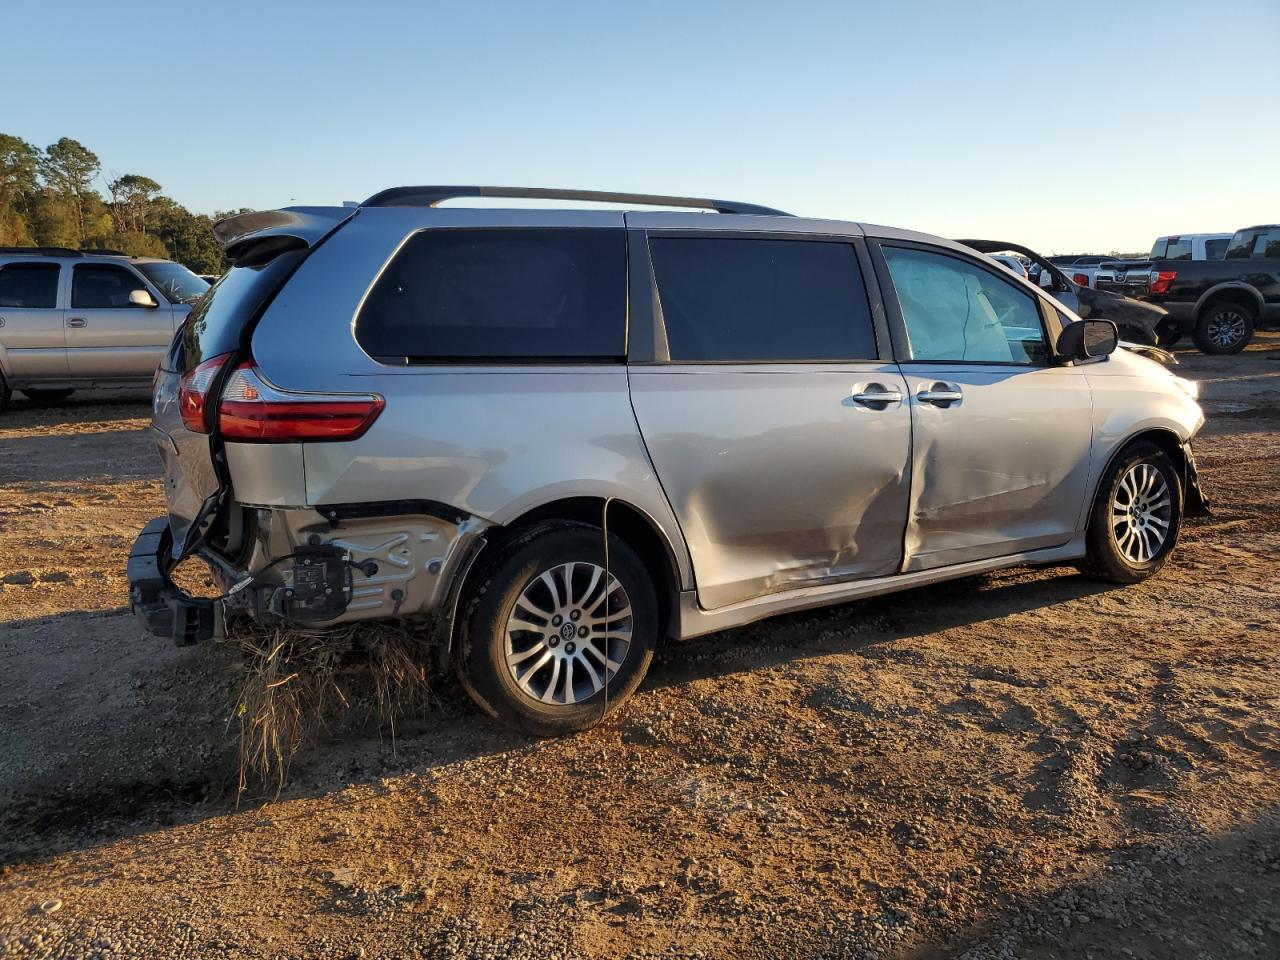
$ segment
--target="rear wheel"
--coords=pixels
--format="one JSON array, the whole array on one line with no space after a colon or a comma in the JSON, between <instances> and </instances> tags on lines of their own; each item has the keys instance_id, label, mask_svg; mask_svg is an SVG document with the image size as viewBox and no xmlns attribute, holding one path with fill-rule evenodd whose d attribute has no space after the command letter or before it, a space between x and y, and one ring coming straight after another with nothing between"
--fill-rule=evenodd
<instances>
[{"instance_id":1,"label":"rear wheel","mask_svg":"<svg viewBox=\"0 0 1280 960\"><path fill-rule=\"evenodd\" d=\"M655 590L642 561L623 541L610 534L606 559L603 531L583 523L553 522L537 526L504 547L504 556L481 575L465 609L456 664L463 684L477 702L504 723L533 735L552 736L584 730L612 711L636 689L650 666L658 634L658 608Z\"/></svg>"},{"instance_id":2,"label":"rear wheel","mask_svg":"<svg viewBox=\"0 0 1280 960\"><path fill-rule=\"evenodd\" d=\"M53 403L66 399L75 392L72 388L53 389L27 388L22 391L33 403Z\"/></svg>"},{"instance_id":3,"label":"rear wheel","mask_svg":"<svg viewBox=\"0 0 1280 960\"><path fill-rule=\"evenodd\" d=\"M1252 339L1255 323L1253 314L1246 306L1233 302L1223 302L1208 306L1198 322L1196 329L1196 344L1201 351L1207 354L1238 354Z\"/></svg>"},{"instance_id":4,"label":"rear wheel","mask_svg":"<svg viewBox=\"0 0 1280 960\"><path fill-rule=\"evenodd\" d=\"M0 378L0 413L3 413L9 403L12 393L7 383L1 375Z\"/></svg>"},{"instance_id":5,"label":"rear wheel","mask_svg":"<svg viewBox=\"0 0 1280 960\"><path fill-rule=\"evenodd\" d=\"M1087 575L1117 583L1136 583L1153 576L1164 564L1177 542L1182 512L1182 492L1178 473L1168 455L1153 443L1140 441L1119 456L1102 479L1091 510L1087 538L1087 554L1079 569Z\"/></svg>"}]
</instances>

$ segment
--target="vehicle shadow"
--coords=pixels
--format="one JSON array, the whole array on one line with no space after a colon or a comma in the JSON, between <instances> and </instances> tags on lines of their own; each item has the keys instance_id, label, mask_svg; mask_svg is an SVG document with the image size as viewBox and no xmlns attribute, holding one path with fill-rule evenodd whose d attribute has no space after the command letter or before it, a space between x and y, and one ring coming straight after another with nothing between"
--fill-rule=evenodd
<instances>
[{"instance_id":1,"label":"vehicle shadow","mask_svg":"<svg viewBox=\"0 0 1280 960\"><path fill-rule=\"evenodd\" d=\"M984 574L820 609L775 617L756 624L665 646L644 687L661 688L701 679L760 669L835 653L844 653L1040 609L1117 589L1115 585L1086 578L1067 566L1033 574L1024 568L1002 573Z\"/></svg>"},{"instance_id":2,"label":"vehicle shadow","mask_svg":"<svg viewBox=\"0 0 1280 960\"><path fill-rule=\"evenodd\" d=\"M71 849L85 849L119 836L253 809L277 799L299 799L330 794L343 785L369 784L387 776L428 771L492 754L527 751L540 743L498 726L471 703L450 675L432 678L430 708L389 728L369 708L360 708L293 759L287 786L277 794L272 784L260 784L238 797L237 728L232 712L244 666L225 644L180 648L143 634L125 612L35 618L7 623L0 649L8 671L0 686L0 726L9 731L0 748L0 838L0 863L21 861ZM836 653L851 652L1086 597L1109 587L1073 574L1043 576L1022 572L1022 576L981 576L770 620L664 648L640 693ZM110 662L84 663L83 648L108 645L115 652Z\"/></svg>"},{"instance_id":3,"label":"vehicle shadow","mask_svg":"<svg viewBox=\"0 0 1280 960\"><path fill-rule=\"evenodd\" d=\"M880 954L907 960L941 960L948 957L1016 957L1026 960L1056 960L1063 957L1132 958L1171 960L1253 956L1280 957L1280 809L1266 809L1239 828L1210 837L1190 836L1161 845L1127 846L1112 853L1100 869L1074 879L1040 882L1038 894L999 901L999 906L967 929L911 950ZM1059 863L1049 868L1060 877L1074 868Z\"/></svg>"}]
</instances>

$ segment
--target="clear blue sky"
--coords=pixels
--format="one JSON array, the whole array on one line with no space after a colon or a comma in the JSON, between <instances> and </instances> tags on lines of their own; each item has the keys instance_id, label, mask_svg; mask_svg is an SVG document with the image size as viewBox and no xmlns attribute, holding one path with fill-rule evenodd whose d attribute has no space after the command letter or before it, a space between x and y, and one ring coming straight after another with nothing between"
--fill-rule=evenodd
<instances>
[{"instance_id":1,"label":"clear blue sky","mask_svg":"<svg viewBox=\"0 0 1280 960\"><path fill-rule=\"evenodd\" d=\"M0 25L0 129L42 146L69 135L99 153L105 174L146 173L183 204L200 211L360 199L388 185L435 182L560 186L716 196L753 201L808 215L886 223L944 234L1021 240L1047 252L1146 248L1156 234L1230 229L1280 217L1280 0L1031 3L1003 2L667 2L521 3L327 2L106 3L7 4Z\"/></svg>"}]
</instances>

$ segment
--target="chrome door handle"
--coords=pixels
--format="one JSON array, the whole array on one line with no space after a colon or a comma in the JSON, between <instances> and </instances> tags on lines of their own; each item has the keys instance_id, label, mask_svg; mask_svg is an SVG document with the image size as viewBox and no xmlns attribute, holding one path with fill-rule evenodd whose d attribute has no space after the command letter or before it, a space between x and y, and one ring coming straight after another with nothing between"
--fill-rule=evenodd
<instances>
[{"instance_id":1,"label":"chrome door handle","mask_svg":"<svg viewBox=\"0 0 1280 960\"><path fill-rule=\"evenodd\" d=\"M66 326L70 327L79 328L87 326L87 320L84 318L70 318L66 320Z\"/></svg>"},{"instance_id":2,"label":"chrome door handle","mask_svg":"<svg viewBox=\"0 0 1280 960\"><path fill-rule=\"evenodd\" d=\"M853 393L851 398L854 402L865 405L882 405L900 403L904 397L900 391L886 387L882 384L873 382L868 384L857 392Z\"/></svg>"},{"instance_id":3,"label":"chrome door handle","mask_svg":"<svg viewBox=\"0 0 1280 960\"><path fill-rule=\"evenodd\" d=\"M943 382L937 382L919 391L916 396L919 401L936 405L946 405L962 401L963 393L957 386Z\"/></svg>"}]
</instances>

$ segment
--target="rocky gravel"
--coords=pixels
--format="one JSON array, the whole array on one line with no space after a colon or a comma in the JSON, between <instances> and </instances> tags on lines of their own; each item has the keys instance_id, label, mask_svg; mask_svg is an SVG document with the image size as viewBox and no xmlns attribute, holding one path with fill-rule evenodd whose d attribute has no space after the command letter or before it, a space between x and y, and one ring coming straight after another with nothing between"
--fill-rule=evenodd
<instances>
[{"instance_id":1,"label":"rocky gravel","mask_svg":"<svg viewBox=\"0 0 1280 960\"><path fill-rule=\"evenodd\" d=\"M1210 420L1197 447L1216 515L1187 525L1175 560L1153 581L1124 590L1087 581L1068 568L1014 570L771 621L663 649L635 701L608 724L568 740L531 741L494 727L444 678L435 678L432 707L390 733L357 705L350 718L298 758L282 794L236 798L232 706L243 666L221 646L176 649L140 634L124 611L124 555L137 527L162 509L157 465L140 402L92 396L41 409L18 402L0 421L0 912L0 958L351 957L920 958L1280 958L1280 488L1280 335L1265 333L1245 355L1213 358L1182 352L1183 374L1201 380Z\"/></svg>"}]
</instances>

